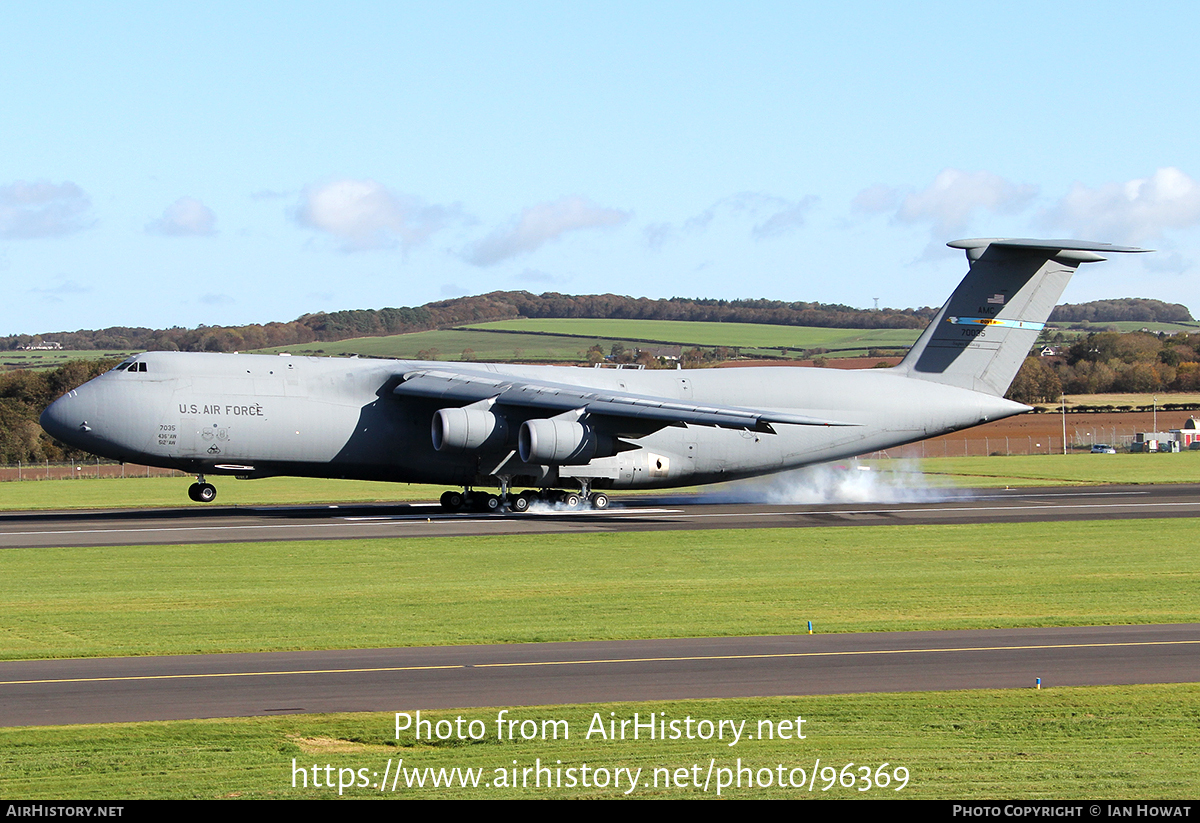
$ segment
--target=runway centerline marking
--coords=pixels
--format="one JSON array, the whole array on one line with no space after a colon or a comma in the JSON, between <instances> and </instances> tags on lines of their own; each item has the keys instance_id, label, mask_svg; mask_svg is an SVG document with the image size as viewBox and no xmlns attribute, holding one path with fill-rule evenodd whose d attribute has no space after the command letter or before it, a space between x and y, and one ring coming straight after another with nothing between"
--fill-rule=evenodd
<instances>
[{"instance_id":1,"label":"runway centerline marking","mask_svg":"<svg viewBox=\"0 0 1200 823\"><path fill-rule=\"evenodd\" d=\"M1070 644L1050 644L941 648L879 649L810 652L652 657L487 663L301 670L232 672L37 679L0 681L0 686L101 682L119 682L300 675L325 675L444 670L476 668L502 668L667 662L695 662L723 660L783 659L883 655L1016 651L1200 645L1200 640L1175 640L1171 641L1137 641Z\"/></svg>"}]
</instances>

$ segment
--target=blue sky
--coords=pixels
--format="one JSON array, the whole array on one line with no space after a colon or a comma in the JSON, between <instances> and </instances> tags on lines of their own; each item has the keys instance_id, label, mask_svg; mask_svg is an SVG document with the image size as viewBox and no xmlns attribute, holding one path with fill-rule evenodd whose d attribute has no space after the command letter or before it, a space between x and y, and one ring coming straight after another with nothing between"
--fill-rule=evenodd
<instances>
[{"instance_id":1,"label":"blue sky","mask_svg":"<svg viewBox=\"0 0 1200 823\"><path fill-rule=\"evenodd\" d=\"M0 268L6 302L0 334L122 326L195 326L290 320L308 311L407 305L496 290L823 301L863 307L941 305L965 269L965 257L942 244L964 236L1066 237L1153 247L1160 253L1085 267L1064 296L1066 301L1145 295L1200 308L1200 179L1195 4L1039 3L349 3L7 3L0 10Z\"/></svg>"}]
</instances>

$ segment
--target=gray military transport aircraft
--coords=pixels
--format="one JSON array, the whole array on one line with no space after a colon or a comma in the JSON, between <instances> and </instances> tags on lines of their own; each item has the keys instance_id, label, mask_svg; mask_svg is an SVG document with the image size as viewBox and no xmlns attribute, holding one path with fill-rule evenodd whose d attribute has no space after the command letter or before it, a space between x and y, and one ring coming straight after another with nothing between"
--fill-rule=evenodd
<instances>
[{"instance_id":1,"label":"gray military transport aircraft","mask_svg":"<svg viewBox=\"0 0 1200 823\"><path fill-rule=\"evenodd\" d=\"M444 509L527 510L535 499L605 509L608 490L707 484L763 475L894 447L1028 411L1029 407L1003 397L1078 264L1106 259L1096 252L1139 252L1143 249L1067 240L977 239L948 243L968 254L969 273L899 365L889 369L856 370L760 368L670 371L201 353L149 352L134 356L54 402L41 416L42 427L58 440L110 459L182 470L198 476L188 493L192 500L210 503L217 495L206 474L254 478L284 475L445 484L464 488L441 495ZM499 487L499 496L474 488Z\"/></svg>"}]
</instances>

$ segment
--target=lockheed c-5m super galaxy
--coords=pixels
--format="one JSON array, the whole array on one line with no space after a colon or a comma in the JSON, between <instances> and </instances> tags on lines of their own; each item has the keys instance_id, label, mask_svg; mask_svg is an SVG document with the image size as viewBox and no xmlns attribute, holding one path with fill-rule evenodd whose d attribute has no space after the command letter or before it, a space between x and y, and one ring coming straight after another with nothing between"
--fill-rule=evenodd
<instances>
[{"instance_id":1,"label":"lockheed c-5m super galaxy","mask_svg":"<svg viewBox=\"0 0 1200 823\"><path fill-rule=\"evenodd\" d=\"M114 460L178 469L198 476L188 493L194 501L211 502L217 494L205 475L232 475L251 478L284 475L446 484L457 488L442 495L443 507L526 510L537 498L604 509L608 490L698 485L763 475L894 447L1030 410L1003 397L1070 278L1080 263L1104 260L1097 252L1135 252L1141 249L1065 240L979 239L953 242L969 259L969 272L900 364L890 369L844 370L761 368L667 371L226 354L151 352L138 355L55 401L40 418L47 433L66 443ZM476 487L499 488L499 494L475 491Z\"/></svg>"}]
</instances>

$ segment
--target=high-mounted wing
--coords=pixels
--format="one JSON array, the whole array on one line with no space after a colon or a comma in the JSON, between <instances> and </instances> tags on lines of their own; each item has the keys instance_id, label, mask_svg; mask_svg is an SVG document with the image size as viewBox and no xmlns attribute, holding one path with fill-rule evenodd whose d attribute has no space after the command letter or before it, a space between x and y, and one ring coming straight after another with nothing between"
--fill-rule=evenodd
<instances>
[{"instance_id":1,"label":"high-mounted wing","mask_svg":"<svg viewBox=\"0 0 1200 823\"><path fill-rule=\"evenodd\" d=\"M545 411L552 414L576 411L589 415L630 419L665 425L699 425L773 433L771 423L810 426L852 426L857 424L780 412L691 404L665 398L643 395L478 372L423 369L405 373L393 392L398 396L440 400L459 405L488 401L492 404Z\"/></svg>"}]
</instances>

